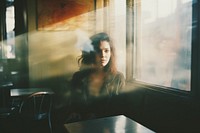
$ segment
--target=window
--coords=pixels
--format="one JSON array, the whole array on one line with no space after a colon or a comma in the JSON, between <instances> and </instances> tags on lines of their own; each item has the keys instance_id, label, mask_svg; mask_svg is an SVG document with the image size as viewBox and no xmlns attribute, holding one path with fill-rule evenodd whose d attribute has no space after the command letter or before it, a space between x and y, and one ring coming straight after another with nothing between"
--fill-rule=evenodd
<instances>
[{"instance_id":1,"label":"window","mask_svg":"<svg viewBox=\"0 0 200 133\"><path fill-rule=\"evenodd\" d=\"M134 74L133 78L138 81L140 81L154 85L168 87L180 90L189 91L191 90L191 58L192 36L192 0L135 0L134 3L135 22L134 23L134 46L135 50L134 57Z\"/></svg>"},{"instance_id":2,"label":"window","mask_svg":"<svg viewBox=\"0 0 200 133\"><path fill-rule=\"evenodd\" d=\"M5 27L1 28L4 29L5 33L1 33L4 34L4 38L3 36L2 40L5 40L1 42L0 51L1 55L0 56L1 59L11 59L15 58L15 33L14 29L15 25L15 13L14 4L14 0L6 0L6 4L4 5L6 5L5 14L5 18L2 19L3 20L5 19Z\"/></svg>"},{"instance_id":3,"label":"window","mask_svg":"<svg viewBox=\"0 0 200 133\"><path fill-rule=\"evenodd\" d=\"M15 58L15 34L14 30L15 24L15 18L14 13L15 15L14 4L14 0L7 0L6 15L6 35L7 41L5 47L3 51L3 58L9 58L7 59Z\"/></svg>"},{"instance_id":4,"label":"window","mask_svg":"<svg viewBox=\"0 0 200 133\"><path fill-rule=\"evenodd\" d=\"M24 87L28 86L28 76L29 78L28 71L28 53L27 32L27 5L26 0L2 0L0 6L0 59L0 74L1 72L0 82L4 81L13 83L14 87Z\"/></svg>"}]
</instances>

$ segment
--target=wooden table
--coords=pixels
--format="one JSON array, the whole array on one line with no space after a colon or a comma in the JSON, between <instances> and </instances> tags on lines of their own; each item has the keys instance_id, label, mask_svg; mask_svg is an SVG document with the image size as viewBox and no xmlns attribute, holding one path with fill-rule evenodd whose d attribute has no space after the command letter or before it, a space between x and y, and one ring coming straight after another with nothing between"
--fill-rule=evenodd
<instances>
[{"instance_id":1,"label":"wooden table","mask_svg":"<svg viewBox=\"0 0 200 133\"><path fill-rule=\"evenodd\" d=\"M18 88L16 89L11 89L10 92L10 96L13 97L19 97L29 95L33 93L41 91L45 91L46 92L47 91L52 93L53 94L54 93L51 89L47 88Z\"/></svg>"},{"instance_id":2,"label":"wooden table","mask_svg":"<svg viewBox=\"0 0 200 133\"><path fill-rule=\"evenodd\" d=\"M149 129L133 120L123 115L118 115L120 116L114 116L102 118L92 120L88 120L79 122L64 124L64 126L68 133L155 133L155 132Z\"/></svg>"}]
</instances>

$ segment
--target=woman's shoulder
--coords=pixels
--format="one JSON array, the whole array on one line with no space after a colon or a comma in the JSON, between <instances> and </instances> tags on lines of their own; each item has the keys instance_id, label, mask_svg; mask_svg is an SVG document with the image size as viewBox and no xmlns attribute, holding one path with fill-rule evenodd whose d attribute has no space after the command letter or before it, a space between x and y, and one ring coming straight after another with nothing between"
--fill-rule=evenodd
<instances>
[{"instance_id":1,"label":"woman's shoulder","mask_svg":"<svg viewBox=\"0 0 200 133\"><path fill-rule=\"evenodd\" d=\"M124 81L125 78L123 73L119 71L117 71L115 75L115 77L120 78L118 79L123 79Z\"/></svg>"},{"instance_id":2,"label":"woman's shoulder","mask_svg":"<svg viewBox=\"0 0 200 133\"><path fill-rule=\"evenodd\" d=\"M81 79L87 76L90 72L90 70L81 70L79 71L78 71L73 74L73 78L76 78Z\"/></svg>"},{"instance_id":3,"label":"woman's shoulder","mask_svg":"<svg viewBox=\"0 0 200 133\"><path fill-rule=\"evenodd\" d=\"M114 74L112 74L107 82L107 89L111 91L108 91L113 95L118 95L123 88L124 88L125 84L125 78L123 73L118 71Z\"/></svg>"},{"instance_id":4,"label":"woman's shoulder","mask_svg":"<svg viewBox=\"0 0 200 133\"><path fill-rule=\"evenodd\" d=\"M84 79L86 79L88 74L87 73L89 72L85 71L78 71L74 73L71 80L71 85L73 86L77 86L81 85Z\"/></svg>"},{"instance_id":5,"label":"woman's shoulder","mask_svg":"<svg viewBox=\"0 0 200 133\"><path fill-rule=\"evenodd\" d=\"M88 75L89 71L81 70L76 72L73 74L70 84L71 82L71 86L72 90L82 90L87 83Z\"/></svg>"},{"instance_id":6,"label":"woman's shoulder","mask_svg":"<svg viewBox=\"0 0 200 133\"><path fill-rule=\"evenodd\" d=\"M119 71L118 71L114 74L110 74L112 75L108 76L108 81L106 82L125 82L125 78L123 73Z\"/></svg>"}]
</instances>

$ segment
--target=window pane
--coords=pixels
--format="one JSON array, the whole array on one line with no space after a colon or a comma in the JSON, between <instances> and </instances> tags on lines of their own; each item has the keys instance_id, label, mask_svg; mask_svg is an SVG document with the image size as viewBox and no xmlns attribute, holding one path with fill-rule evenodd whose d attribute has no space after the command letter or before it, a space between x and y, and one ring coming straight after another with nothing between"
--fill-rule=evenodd
<instances>
[{"instance_id":1,"label":"window pane","mask_svg":"<svg viewBox=\"0 0 200 133\"><path fill-rule=\"evenodd\" d=\"M3 58L9 59L14 58L15 58L15 31L14 33L15 22L14 9L13 2L15 2L11 0L7 0L6 16L6 44L4 45L3 52Z\"/></svg>"},{"instance_id":2,"label":"window pane","mask_svg":"<svg viewBox=\"0 0 200 133\"><path fill-rule=\"evenodd\" d=\"M135 11L136 13L135 17L136 21L135 28L135 44L136 51L135 55L136 64L134 67L134 79L148 83L174 88L187 91L190 91L191 67L191 54L192 20L192 0L136 0L135 3Z\"/></svg>"}]
</instances>

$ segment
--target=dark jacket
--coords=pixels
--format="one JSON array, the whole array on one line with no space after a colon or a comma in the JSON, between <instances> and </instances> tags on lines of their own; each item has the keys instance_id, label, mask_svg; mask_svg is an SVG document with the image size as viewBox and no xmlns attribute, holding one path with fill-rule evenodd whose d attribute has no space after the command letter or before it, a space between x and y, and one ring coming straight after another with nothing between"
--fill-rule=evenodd
<instances>
[{"instance_id":1,"label":"dark jacket","mask_svg":"<svg viewBox=\"0 0 200 133\"><path fill-rule=\"evenodd\" d=\"M125 80L124 75L120 72L115 73L117 74L107 74L106 78L105 78L102 86L100 90L100 96L106 96L111 97L115 95L118 95L124 86L125 84ZM89 77L94 71L91 69L86 69L88 70L79 71L75 73L74 74L72 78L71 83L72 92L79 93L82 95L85 100L92 97L92 96L89 95L88 88Z\"/></svg>"}]
</instances>

